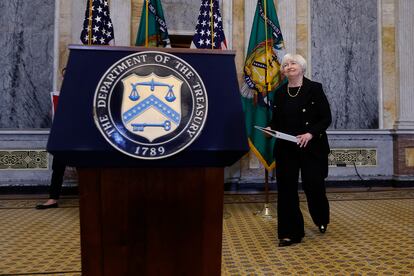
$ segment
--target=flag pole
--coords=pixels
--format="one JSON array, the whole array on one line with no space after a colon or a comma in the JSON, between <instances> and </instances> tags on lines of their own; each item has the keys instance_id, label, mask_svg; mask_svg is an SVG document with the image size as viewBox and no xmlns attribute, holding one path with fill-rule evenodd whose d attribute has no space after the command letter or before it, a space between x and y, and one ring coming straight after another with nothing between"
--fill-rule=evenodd
<instances>
[{"instance_id":1,"label":"flag pole","mask_svg":"<svg viewBox=\"0 0 414 276\"><path fill-rule=\"evenodd\" d=\"M265 169L265 209L268 209L269 199L269 188L268 175L268 171L269 170Z\"/></svg>"},{"instance_id":2,"label":"flag pole","mask_svg":"<svg viewBox=\"0 0 414 276\"><path fill-rule=\"evenodd\" d=\"M213 10L213 0L210 0L210 27L211 29L212 49L214 49L214 27Z\"/></svg>"},{"instance_id":3,"label":"flag pole","mask_svg":"<svg viewBox=\"0 0 414 276\"><path fill-rule=\"evenodd\" d=\"M265 81L266 89L265 93L267 98L268 93L271 89L271 86L268 80L269 80L268 69L269 65L268 50L268 41L267 20L267 0L263 0L264 4L264 11L265 43L265 49L266 55L265 53L266 63L266 68ZM262 217L267 218L272 218L272 215L270 214L269 203L269 188L268 175L268 171L266 167L265 170L265 186L264 184L265 192L265 203L263 209L254 213L257 215L262 215Z\"/></svg>"},{"instance_id":4,"label":"flag pole","mask_svg":"<svg viewBox=\"0 0 414 276\"><path fill-rule=\"evenodd\" d=\"M271 213L270 214L269 201L269 188L268 175L268 171L265 167L265 186L264 184L265 192L265 203L263 209L255 212L254 214L257 215L261 215L263 218L270 219L273 217Z\"/></svg>"},{"instance_id":5,"label":"flag pole","mask_svg":"<svg viewBox=\"0 0 414 276\"><path fill-rule=\"evenodd\" d=\"M93 0L89 0L89 16L88 21L89 19L88 24L88 45L92 45L92 19L93 21L92 16L92 8Z\"/></svg>"},{"instance_id":6,"label":"flag pole","mask_svg":"<svg viewBox=\"0 0 414 276\"><path fill-rule=\"evenodd\" d=\"M268 47L268 39L267 12L267 0L264 0L264 5L265 21L265 25L266 45L266 87L267 85L266 98L271 89L271 85L269 81L269 77L268 70L269 66ZM269 216L271 217L268 206L269 204L269 190L268 175L268 171L265 167L265 199L264 212L264 216Z\"/></svg>"},{"instance_id":7,"label":"flag pole","mask_svg":"<svg viewBox=\"0 0 414 276\"><path fill-rule=\"evenodd\" d=\"M148 21L149 13L148 15L149 7L149 1L151 0L146 0L146 27L145 42L145 47L148 48Z\"/></svg>"},{"instance_id":8,"label":"flag pole","mask_svg":"<svg viewBox=\"0 0 414 276\"><path fill-rule=\"evenodd\" d=\"M266 61L266 72L265 79L267 92L266 90L266 95L267 97L267 93L271 90L271 87L269 81L268 69L269 65L268 48L268 39L267 20L267 0L264 0L264 9L265 33L265 47L266 55L265 53Z\"/></svg>"}]
</instances>

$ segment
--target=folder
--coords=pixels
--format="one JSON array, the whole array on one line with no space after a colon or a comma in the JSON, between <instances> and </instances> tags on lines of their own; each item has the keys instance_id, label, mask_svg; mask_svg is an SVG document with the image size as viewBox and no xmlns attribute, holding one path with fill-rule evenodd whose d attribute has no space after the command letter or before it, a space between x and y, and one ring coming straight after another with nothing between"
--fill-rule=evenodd
<instances>
[{"instance_id":1,"label":"folder","mask_svg":"<svg viewBox=\"0 0 414 276\"><path fill-rule=\"evenodd\" d=\"M289 141L296 143L298 142L298 141L296 137L285 133L273 130L268 128L264 128L259 126L255 126L255 128L261 130L261 131L279 139L281 139Z\"/></svg>"}]
</instances>

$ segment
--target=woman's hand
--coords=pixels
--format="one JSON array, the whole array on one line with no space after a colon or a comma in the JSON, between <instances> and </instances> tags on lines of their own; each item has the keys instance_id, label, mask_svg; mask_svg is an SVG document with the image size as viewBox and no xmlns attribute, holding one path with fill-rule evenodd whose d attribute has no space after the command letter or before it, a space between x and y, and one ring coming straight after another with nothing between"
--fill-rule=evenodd
<instances>
[{"instance_id":1,"label":"woman's hand","mask_svg":"<svg viewBox=\"0 0 414 276\"><path fill-rule=\"evenodd\" d=\"M272 138L272 135L269 134L265 132L263 132L264 136L267 138ZM271 127L269 126L265 128L264 129L272 130L271 129Z\"/></svg>"},{"instance_id":2,"label":"woman's hand","mask_svg":"<svg viewBox=\"0 0 414 276\"><path fill-rule=\"evenodd\" d=\"M306 133L301 135L296 136L298 140L297 143L301 148L304 147L306 147L308 143L313 137L314 136L310 133Z\"/></svg>"}]
</instances>

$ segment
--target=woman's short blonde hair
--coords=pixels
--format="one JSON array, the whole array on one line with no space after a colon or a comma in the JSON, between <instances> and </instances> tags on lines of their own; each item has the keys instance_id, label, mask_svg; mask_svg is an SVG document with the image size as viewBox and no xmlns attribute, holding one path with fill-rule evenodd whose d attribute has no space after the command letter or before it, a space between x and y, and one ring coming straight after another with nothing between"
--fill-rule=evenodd
<instances>
[{"instance_id":1,"label":"woman's short blonde hair","mask_svg":"<svg viewBox=\"0 0 414 276\"><path fill-rule=\"evenodd\" d=\"M307 63L305 59L299 54L293 54L287 53L289 54L284 55L281 65L281 71L284 72L284 64L288 62L289 61L294 61L298 63L301 67L302 69L302 73L305 74L307 66Z\"/></svg>"}]
</instances>

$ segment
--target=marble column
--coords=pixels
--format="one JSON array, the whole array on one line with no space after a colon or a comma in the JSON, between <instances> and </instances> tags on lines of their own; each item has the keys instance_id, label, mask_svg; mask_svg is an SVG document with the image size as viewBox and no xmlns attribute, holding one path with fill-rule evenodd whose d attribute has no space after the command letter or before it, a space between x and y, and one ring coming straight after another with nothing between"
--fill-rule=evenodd
<instances>
[{"instance_id":1,"label":"marble column","mask_svg":"<svg viewBox=\"0 0 414 276\"><path fill-rule=\"evenodd\" d=\"M111 0L110 4L110 8L111 18L114 28L115 40L115 46L130 46L131 34L131 0Z\"/></svg>"},{"instance_id":2,"label":"marble column","mask_svg":"<svg viewBox=\"0 0 414 276\"><path fill-rule=\"evenodd\" d=\"M278 1L274 1L279 22L287 51L291 53L296 53L296 0L280 0ZM251 29L253 22L256 8L257 4L257 0L245 0L244 4L245 16L245 46L246 52L248 47L250 37Z\"/></svg>"},{"instance_id":3,"label":"marble column","mask_svg":"<svg viewBox=\"0 0 414 276\"><path fill-rule=\"evenodd\" d=\"M233 5L232 10L233 10L232 31L233 39L234 43L232 45L232 49L236 51L236 55L235 59L237 72L239 83L240 86L243 82L243 78L242 76L245 57L244 55L246 46L245 43L245 37L249 35L245 32L245 25L244 21L245 13L245 6L244 2L240 1L233 1Z\"/></svg>"},{"instance_id":4,"label":"marble column","mask_svg":"<svg viewBox=\"0 0 414 276\"><path fill-rule=\"evenodd\" d=\"M87 1L83 0L72 0L72 4L71 25L71 42L69 43L77 44L81 44L80 37L80 35L85 17L85 13L86 9Z\"/></svg>"},{"instance_id":5,"label":"marble column","mask_svg":"<svg viewBox=\"0 0 414 276\"><path fill-rule=\"evenodd\" d=\"M244 3L244 13L245 11L244 18L244 25L245 35L244 39L245 49L244 55L246 55L249 43L250 36L256 8L257 2L256 0L245 0Z\"/></svg>"},{"instance_id":6,"label":"marble column","mask_svg":"<svg viewBox=\"0 0 414 276\"><path fill-rule=\"evenodd\" d=\"M308 64L306 76L311 76L311 56L310 47L311 43L310 24L311 26L310 19L310 0L296 0L296 12L295 10L296 18L296 38L295 36L296 44L296 53L300 54L306 59Z\"/></svg>"},{"instance_id":7,"label":"marble column","mask_svg":"<svg viewBox=\"0 0 414 276\"><path fill-rule=\"evenodd\" d=\"M296 0L279 0L277 12L281 27L282 34L284 39L287 54L288 53L296 53L296 36L297 38L296 29Z\"/></svg>"},{"instance_id":8,"label":"marble column","mask_svg":"<svg viewBox=\"0 0 414 276\"><path fill-rule=\"evenodd\" d=\"M398 10L397 33L398 55L399 85L398 93L399 95L399 105L396 125L396 129L409 129L414 130L414 51L413 53L414 45L414 34L413 30L414 24L414 1L410 0L401 0L396 4L398 5L397 12Z\"/></svg>"},{"instance_id":9,"label":"marble column","mask_svg":"<svg viewBox=\"0 0 414 276\"><path fill-rule=\"evenodd\" d=\"M229 50L233 48L233 31L232 27L233 19L233 0L226 0L221 2L221 14L223 18L223 26L227 44Z\"/></svg>"},{"instance_id":10,"label":"marble column","mask_svg":"<svg viewBox=\"0 0 414 276\"><path fill-rule=\"evenodd\" d=\"M381 40L380 49L381 49L380 62L381 66L380 70L380 86L382 91L380 105L380 111L382 108L382 120L380 119L380 128L387 129L392 129L397 119L397 109L398 101L396 94L398 83L398 76L396 63L397 57L396 53L397 49L396 23L398 18L396 12L396 2L393 0L377 0L380 2L381 12L380 18L381 18Z\"/></svg>"},{"instance_id":11,"label":"marble column","mask_svg":"<svg viewBox=\"0 0 414 276\"><path fill-rule=\"evenodd\" d=\"M414 1L410 0L400 0L397 4L397 46L398 44L397 66L399 74L399 82L398 95L399 103L397 115L397 120L395 125L394 154L394 165L395 177L403 179L412 177L414 174L414 70L413 66L414 62L414 55L413 51L414 45L414 36L413 32L414 20Z\"/></svg>"}]
</instances>

